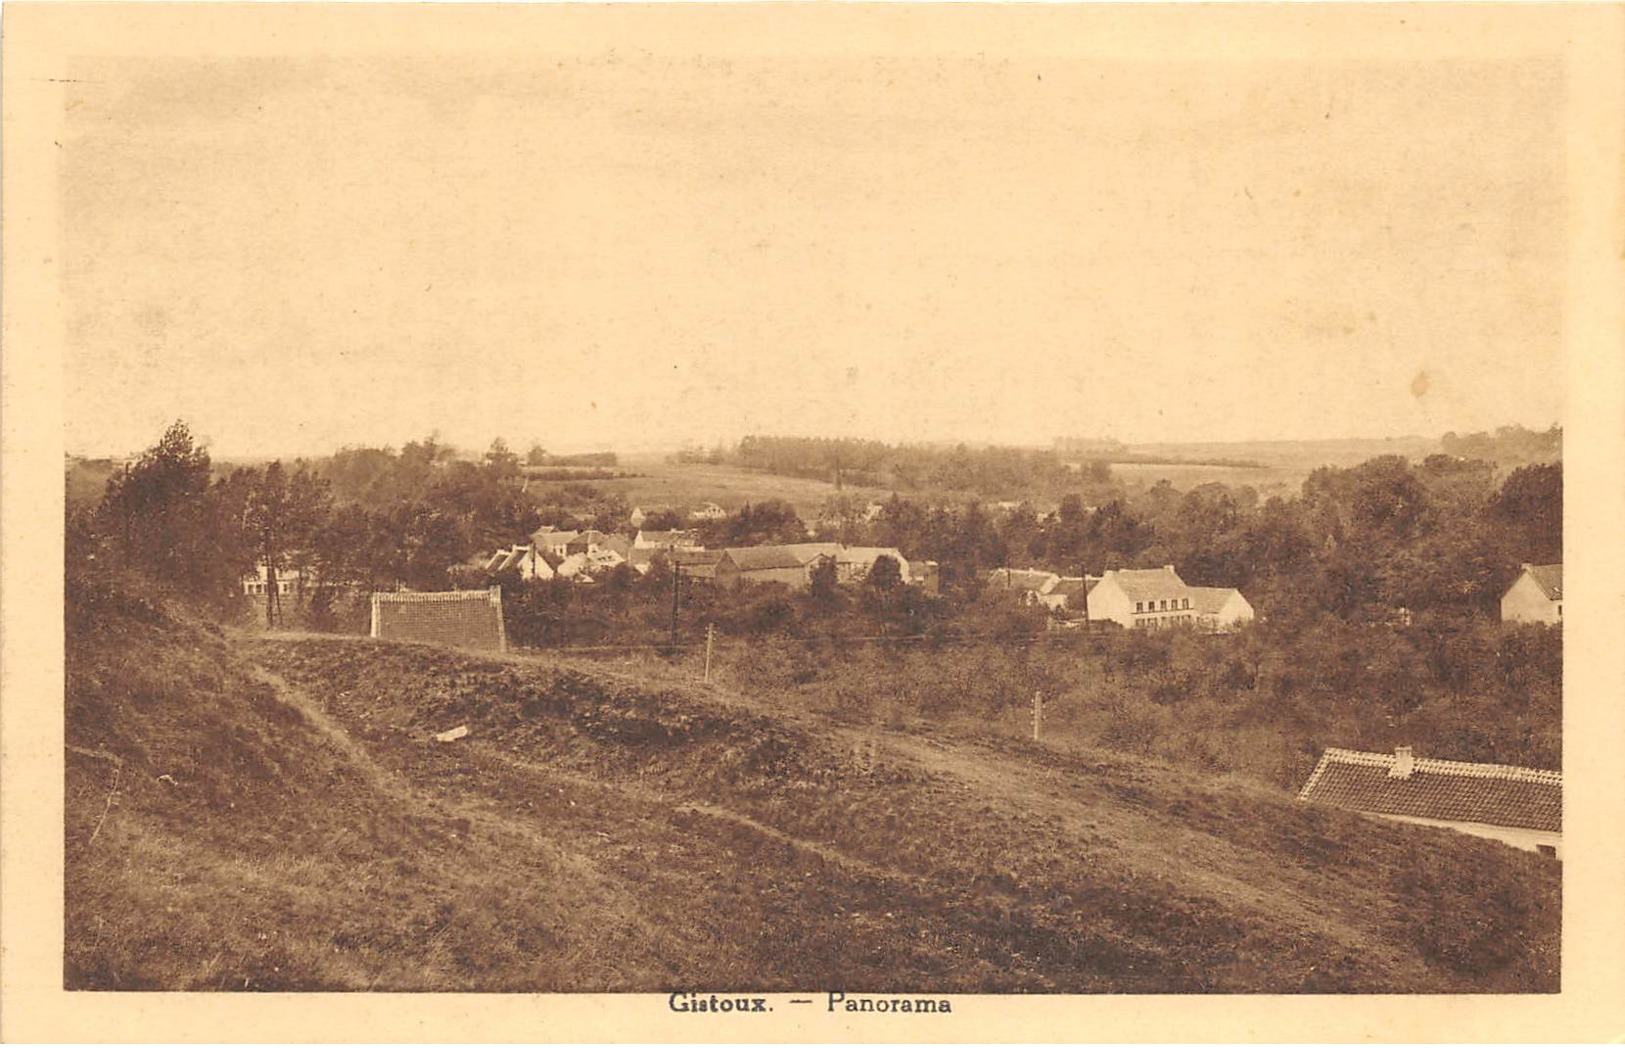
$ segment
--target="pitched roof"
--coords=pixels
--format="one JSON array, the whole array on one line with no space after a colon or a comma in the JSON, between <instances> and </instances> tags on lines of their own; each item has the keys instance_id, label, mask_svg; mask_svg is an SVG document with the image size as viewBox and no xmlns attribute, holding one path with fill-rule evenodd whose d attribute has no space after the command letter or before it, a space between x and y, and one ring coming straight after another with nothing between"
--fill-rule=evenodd
<instances>
[{"instance_id":1,"label":"pitched roof","mask_svg":"<svg viewBox=\"0 0 1625 1048\"><path fill-rule=\"evenodd\" d=\"M1490 764L1479 764L1415 757L1413 773L1403 778L1391 774L1398 756L1328 748L1300 793L1298 799L1371 813L1561 832L1562 778L1559 772Z\"/></svg>"},{"instance_id":2,"label":"pitched roof","mask_svg":"<svg viewBox=\"0 0 1625 1048\"><path fill-rule=\"evenodd\" d=\"M723 551L723 555L742 571L765 570L802 567L818 554L804 555L799 551L788 546L736 547Z\"/></svg>"},{"instance_id":3,"label":"pitched roof","mask_svg":"<svg viewBox=\"0 0 1625 1048\"><path fill-rule=\"evenodd\" d=\"M1086 594L1099 579L1080 577L1061 577L1051 588L1048 595L1068 598L1080 594Z\"/></svg>"},{"instance_id":4,"label":"pitched roof","mask_svg":"<svg viewBox=\"0 0 1625 1048\"><path fill-rule=\"evenodd\" d=\"M1232 595L1239 595L1239 591L1234 588L1208 587L1188 587L1186 591L1192 602L1192 609L1200 614L1218 614Z\"/></svg>"},{"instance_id":5,"label":"pitched roof","mask_svg":"<svg viewBox=\"0 0 1625 1048\"><path fill-rule=\"evenodd\" d=\"M1540 587L1547 598L1554 601L1562 599L1562 563L1546 565L1524 565L1525 572L1530 575Z\"/></svg>"},{"instance_id":6,"label":"pitched roof","mask_svg":"<svg viewBox=\"0 0 1625 1048\"><path fill-rule=\"evenodd\" d=\"M908 561L896 547L880 547L848 546L841 547L836 555L838 562L871 565L882 556L890 557L897 561L900 567L906 568Z\"/></svg>"},{"instance_id":7,"label":"pitched roof","mask_svg":"<svg viewBox=\"0 0 1625 1048\"><path fill-rule=\"evenodd\" d=\"M790 551L797 556L802 564L808 563L820 556L838 557L843 549L840 543L822 542L796 543L784 544L778 547L759 547L763 548L781 548Z\"/></svg>"},{"instance_id":8,"label":"pitched roof","mask_svg":"<svg viewBox=\"0 0 1625 1048\"><path fill-rule=\"evenodd\" d=\"M662 551L682 576L704 579L714 579L717 565L722 557L722 551L677 548L671 551Z\"/></svg>"},{"instance_id":9,"label":"pitched roof","mask_svg":"<svg viewBox=\"0 0 1625 1048\"><path fill-rule=\"evenodd\" d=\"M506 648L499 588L493 587L488 590L411 593L373 593L374 620L373 635L382 639L494 650Z\"/></svg>"},{"instance_id":10,"label":"pitched roof","mask_svg":"<svg viewBox=\"0 0 1625 1048\"><path fill-rule=\"evenodd\" d=\"M573 531L538 531L532 534L531 539L546 548L556 548L576 540L580 533Z\"/></svg>"},{"instance_id":11,"label":"pitched roof","mask_svg":"<svg viewBox=\"0 0 1625 1048\"><path fill-rule=\"evenodd\" d=\"M1048 593L1060 578L1056 573L1030 569L1010 569L1000 568L988 572L989 583L1004 588L1036 593Z\"/></svg>"},{"instance_id":12,"label":"pitched roof","mask_svg":"<svg viewBox=\"0 0 1625 1048\"><path fill-rule=\"evenodd\" d=\"M1160 569L1130 569L1108 570L1101 581L1114 579L1128 598L1137 601L1182 598L1189 595L1189 589L1170 565Z\"/></svg>"}]
</instances>

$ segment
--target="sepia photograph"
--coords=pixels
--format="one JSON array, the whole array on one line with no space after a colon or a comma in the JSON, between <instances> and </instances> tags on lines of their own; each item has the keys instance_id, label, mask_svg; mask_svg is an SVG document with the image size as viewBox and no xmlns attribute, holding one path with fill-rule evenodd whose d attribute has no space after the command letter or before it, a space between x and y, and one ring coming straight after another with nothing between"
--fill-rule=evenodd
<instances>
[{"instance_id":1,"label":"sepia photograph","mask_svg":"<svg viewBox=\"0 0 1625 1048\"><path fill-rule=\"evenodd\" d=\"M1570 985L1564 868L1616 855L1565 843L1565 703L1618 704L1565 675L1565 451L1574 449L1574 354L1603 352L1574 261L1609 156L1580 157L1578 44L1542 37L1532 7L1010 8L562 5L484 9L111 4L79 47L61 5L9 4L7 144L39 155L40 245L54 338L47 552L31 569L61 588L60 693L29 700L51 725L59 944L43 980L72 1001L136 995L618 995L647 1016L774 1040L799 1013L873 1037L957 1038L948 1025L982 1000L1167 995L1556 997ZM1548 8L1554 36L1619 34L1619 10ZM35 20L69 36L31 65L11 32ZM19 142L23 100L50 119Z\"/></svg>"}]
</instances>

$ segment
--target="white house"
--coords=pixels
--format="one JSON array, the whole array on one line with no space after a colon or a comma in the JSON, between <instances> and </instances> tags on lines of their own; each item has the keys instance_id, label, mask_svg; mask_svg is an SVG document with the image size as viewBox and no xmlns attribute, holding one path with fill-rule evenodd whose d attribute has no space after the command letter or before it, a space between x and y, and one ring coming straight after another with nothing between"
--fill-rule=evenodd
<instances>
[{"instance_id":1,"label":"white house","mask_svg":"<svg viewBox=\"0 0 1625 1048\"><path fill-rule=\"evenodd\" d=\"M1196 625L1196 615L1191 590L1178 575L1171 564L1159 569L1129 570L1105 570L1100 580L1087 594L1088 617L1094 622L1114 621L1127 628L1161 628L1178 625Z\"/></svg>"},{"instance_id":2,"label":"white house","mask_svg":"<svg viewBox=\"0 0 1625 1048\"><path fill-rule=\"evenodd\" d=\"M1250 622L1255 618L1253 608L1239 590L1232 588L1204 587L1189 587L1192 608L1196 614L1195 625L1201 629L1216 631L1232 631Z\"/></svg>"},{"instance_id":3,"label":"white house","mask_svg":"<svg viewBox=\"0 0 1625 1048\"><path fill-rule=\"evenodd\" d=\"M242 582L244 594L250 596L265 596L269 587L269 570L264 562L258 562L255 573L244 577ZM276 592L281 596L295 594L300 582L300 573L294 569L284 569L277 572Z\"/></svg>"},{"instance_id":4,"label":"white house","mask_svg":"<svg viewBox=\"0 0 1625 1048\"><path fill-rule=\"evenodd\" d=\"M554 575L554 570L543 557L540 551L533 545L516 545L507 550L499 550L488 559L484 567L485 572L494 574L506 571L516 571L522 579L551 579Z\"/></svg>"},{"instance_id":5,"label":"white house","mask_svg":"<svg viewBox=\"0 0 1625 1048\"><path fill-rule=\"evenodd\" d=\"M1561 625L1563 612L1562 564L1536 565L1525 563L1519 576L1501 599L1501 618L1503 622L1530 622Z\"/></svg>"},{"instance_id":6,"label":"white house","mask_svg":"<svg viewBox=\"0 0 1625 1048\"><path fill-rule=\"evenodd\" d=\"M561 558L569 554L569 544L576 541L580 533L573 531L564 531L547 529L537 531L530 536L532 544L539 550Z\"/></svg>"},{"instance_id":7,"label":"white house","mask_svg":"<svg viewBox=\"0 0 1625 1048\"><path fill-rule=\"evenodd\" d=\"M1396 821L1447 828L1560 858L1562 854L1562 776L1560 772L1501 765L1471 763L1415 757L1410 746L1399 746L1393 754L1327 749L1298 796L1300 801L1332 805Z\"/></svg>"},{"instance_id":8,"label":"white house","mask_svg":"<svg viewBox=\"0 0 1625 1048\"><path fill-rule=\"evenodd\" d=\"M714 502L707 502L689 513L689 520L697 522L724 520L728 512Z\"/></svg>"},{"instance_id":9,"label":"white house","mask_svg":"<svg viewBox=\"0 0 1625 1048\"><path fill-rule=\"evenodd\" d=\"M693 532L681 530L638 530L632 543L632 549L646 550L688 548L699 548L699 541Z\"/></svg>"}]
</instances>

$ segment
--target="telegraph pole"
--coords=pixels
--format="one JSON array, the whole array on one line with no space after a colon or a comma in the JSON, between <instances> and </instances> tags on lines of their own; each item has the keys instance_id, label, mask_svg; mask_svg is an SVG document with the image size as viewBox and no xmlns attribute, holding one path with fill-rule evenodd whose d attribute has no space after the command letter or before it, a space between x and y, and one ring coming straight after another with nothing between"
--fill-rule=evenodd
<instances>
[{"instance_id":1,"label":"telegraph pole","mask_svg":"<svg viewBox=\"0 0 1625 1048\"><path fill-rule=\"evenodd\" d=\"M1032 714L1033 718L1033 738L1035 742L1040 741L1043 710L1043 702L1041 690L1035 690L1033 698Z\"/></svg>"},{"instance_id":2,"label":"telegraph pole","mask_svg":"<svg viewBox=\"0 0 1625 1048\"><path fill-rule=\"evenodd\" d=\"M703 682L708 684L710 679L710 672L714 634L714 624L708 622L706 632L706 641Z\"/></svg>"},{"instance_id":3,"label":"telegraph pole","mask_svg":"<svg viewBox=\"0 0 1625 1048\"><path fill-rule=\"evenodd\" d=\"M672 578L673 582L672 595L670 635L670 643L673 648L677 645L678 637L679 586L681 573L680 564L673 563Z\"/></svg>"}]
</instances>

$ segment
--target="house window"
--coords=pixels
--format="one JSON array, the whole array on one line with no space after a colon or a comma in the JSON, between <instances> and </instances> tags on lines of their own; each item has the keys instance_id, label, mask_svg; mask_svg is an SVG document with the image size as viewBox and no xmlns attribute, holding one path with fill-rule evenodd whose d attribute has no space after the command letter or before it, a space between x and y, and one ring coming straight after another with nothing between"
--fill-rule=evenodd
<instances>
[{"instance_id":1,"label":"house window","mask_svg":"<svg viewBox=\"0 0 1625 1048\"><path fill-rule=\"evenodd\" d=\"M1160 610L1164 611L1168 611L1168 603L1166 599L1161 601Z\"/></svg>"},{"instance_id":2,"label":"house window","mask_svg":"<svg viewBox=\"0 0 1625 1048\"><path fill-rule=\"evenodd\" d=\"M1556 604L1556 611L1557 615L1561 618L1563 613L1562 607L1562 603Z\"/></svg>"},{"instance_id":3,"label":"house window","mask_svg":"<svg viewBox=\"0 0 1625 1048\"><path fill-rule=\"evenodd\" d=\"M1135 613L1139 614L1143 613L1143 602L1136 602L1135 607Z\"/></svg>"},{"instance_id":4,"label":"house window","mask_svg":"<svg viewBox=\"0 0 1625 1048\"><path fill-rule=\"evenodd\" d=\"M1182 607L1185 609L1190 609L1190 600L1187 596L1187 598L1183 598L1183 603Z\"/></svg>"}]
</instances>

